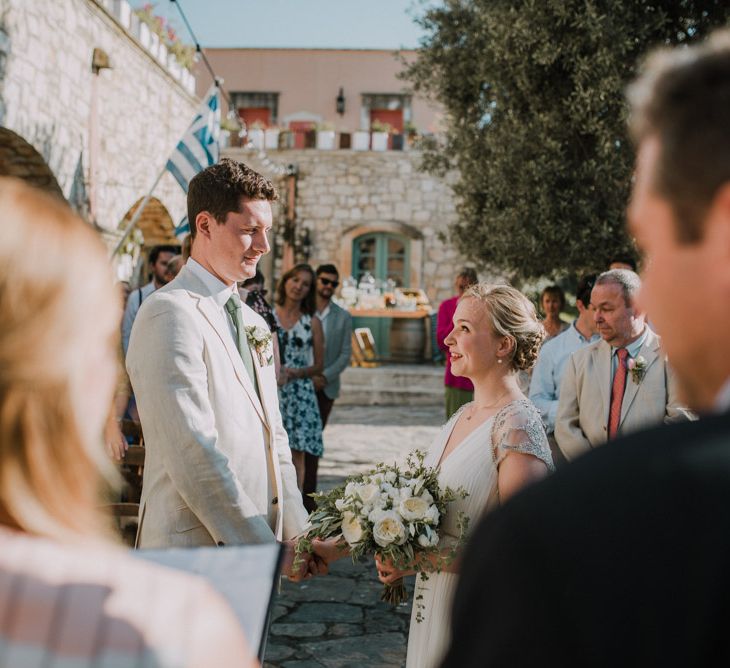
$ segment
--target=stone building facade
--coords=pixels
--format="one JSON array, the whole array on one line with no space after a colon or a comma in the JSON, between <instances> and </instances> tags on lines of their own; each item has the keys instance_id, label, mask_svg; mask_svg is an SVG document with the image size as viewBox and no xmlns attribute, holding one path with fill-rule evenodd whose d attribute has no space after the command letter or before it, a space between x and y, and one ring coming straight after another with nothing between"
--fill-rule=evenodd
<instances>
[{"instance_id":1,"label":"stone building facade","mask_svg":"<svg viewBox=\"0 0 730 668\"><path fill-rule=\"evenodd\" d=\"M306 259L315 266L320 263L335 262L342 276L357 275L358 240L377 239L379 235L392 239L402 239L406 254L403 283L404 287L423 288L433 306L452 295L454 275L463 261L452 245L441 239L456 216L452 192L447 181L419 171L420 154L416 152L370 152L303 150L285 150L268 153L265 163L256 151L229 148L225 155L242 161L269 176L273 176L267 162L294 166L296 170L296 221L299 237L305 229L310 249L307 259L300 253L298 259Z\"/></svg>"},{"instance_id":2,"label":"stone building facade","mask_svg":"<svg viewBox=\"0 0 730 668\"><path fill-rule=\"evenodd\" d=\"M62 194L79 212L105 232L110 245L118 235L118 228L135 204L148 192L170 153L194 115L198 103L193 76L174 62L145 26L141 26L126 0L0 0L0 174L17 175L49 190ZM154 194L153 207L144 219L145 244L169 238L175 225L185 213L185 195L171 176L166 173Z\"/></svg>"}]
</instances>

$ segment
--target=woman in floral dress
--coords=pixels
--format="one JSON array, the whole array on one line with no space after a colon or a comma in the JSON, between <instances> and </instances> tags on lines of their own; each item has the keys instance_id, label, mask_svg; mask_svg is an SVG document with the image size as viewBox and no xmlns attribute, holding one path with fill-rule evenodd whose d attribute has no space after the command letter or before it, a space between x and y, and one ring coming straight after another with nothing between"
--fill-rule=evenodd
<instances>
[{"instance_id":1,"label":"woman in floral dress","mask_svg":"<svg viewBox=\"0 0 730 668\"><path fill-rule=\"evenodd\" d=\"M283 422L288 435L299 486L302 490L305 472L305 453L320 458L323 453L322 428L312 377L322 372L324 355L324 338L322 324L315 315L314 271L308 264L298 264L283 275L277 287L275 313L279 329L278 333L281 362L279 398Z\"/></svg>"}]
</instances>

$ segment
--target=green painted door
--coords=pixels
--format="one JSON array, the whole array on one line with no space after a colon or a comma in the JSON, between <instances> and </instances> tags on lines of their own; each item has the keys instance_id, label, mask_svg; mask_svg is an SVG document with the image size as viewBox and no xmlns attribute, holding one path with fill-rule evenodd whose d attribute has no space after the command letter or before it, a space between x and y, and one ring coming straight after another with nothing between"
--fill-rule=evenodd
<instances>
[{"instance_id":1,"label":"green painted door","mask_svg":"<svg viewBox=\"0 0 730 668\"><path fill-rule=\"evenodd\" d=\"M367 271L375 278L384 282L391 278L398 287L409 287L410 267L410 246L407 238L396 234L388 233L369 233L356 238L353 242L353 275L358 282ZM389 344L390 330L392 318L354 318L353 327L369 327L375 340L376 349L379 356L386 358L390 355Z\"/></svg>"}]
</instances>

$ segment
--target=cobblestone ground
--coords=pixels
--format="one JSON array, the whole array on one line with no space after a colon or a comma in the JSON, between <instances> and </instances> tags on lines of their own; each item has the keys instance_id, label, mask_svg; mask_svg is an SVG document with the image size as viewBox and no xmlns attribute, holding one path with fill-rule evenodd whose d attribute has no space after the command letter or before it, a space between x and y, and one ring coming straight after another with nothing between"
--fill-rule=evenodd
<instances>
[{"instance_id":1,"label":"cobblestone ground","mask_svg":"<svg viewBox=\"0 0 730 668\"><path fill-rule=\"evenodd\" d=\"M372 561L354 564L347 558L333 564L329 575L298 584L285 581L275 603L264 668L324 668L401 667L405 663L410 603L394 608L380 601L381 586L377 579ZM378 461L401 461L414 448L426 449L444 421L442 406L361 407L336 405L324 434L325 454L320 464L320 488L331 488L349 475L367 470Z\"/></svg>"}]
</instances>

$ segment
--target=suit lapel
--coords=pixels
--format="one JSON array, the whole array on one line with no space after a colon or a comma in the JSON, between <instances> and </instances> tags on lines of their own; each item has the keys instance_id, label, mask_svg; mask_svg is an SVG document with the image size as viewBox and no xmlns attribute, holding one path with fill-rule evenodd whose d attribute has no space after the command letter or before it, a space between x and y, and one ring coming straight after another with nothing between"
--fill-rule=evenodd
<instances>
[{"instance_id":1,"label":"suit lapel","mask_svg":"<svg viewBox=\"0 0 730 668\"><path fill-rule=\"evenodd\" d=\"M640 386L644 381L651 366L659 357L659 340L649 330L646 340L638 352L637 357L642 356L646 361L646 368L643 376L640 382L634 382L630 370L627 375L627 384L622 403L621 418L620 423L623 423L639 390Z\"/></svg>"},{"instance_id":2,"label":"suit lapel","mask_svg":"<svg viewBox=\"0 0 730 668\"><path fill-rule=\"evenodd\" d=\"M610 408L611 363L611 347L605 341L601 341L593 350L594 365L596 372L597 382L599 389L603 421L604 426L608 424Z\"/></svg>"},{"instance_id":3,"label":"suit lapel","mask_svg":"<svg viewBox=\"0 0 730 668\"><path fill-rule=\"evenodd\" d=\"M259 361L259 355L252 347L251 352L254 371L256 375L260 396L259 405L261 405L264 414L267 427L274 423L271 419L270 411L267 399L266 390L266 386L263 378L262 367ZM245 326L250 326L257 324L250 321L249 313L250 309L245 304L242 313ZM273 343L272 345L272 356L273 354Z\"/></svg>"},{"instance_id":4,"label":"suit lapel","mask_svg":"<svg viewBox=\"0 0 730 668\"><path fill-rule=\"evenodd\" d=\"M262 422L268 427L268 422L261 403L255 389L243 364L240 353L234 343L229 327L218 306L209 298L193 295L198 298L197 306L199 310L213 328L223 343L231 361L237 378L246 392ZM257 366L254 358L254 369Z\"/></svg>"}]
</instances>

